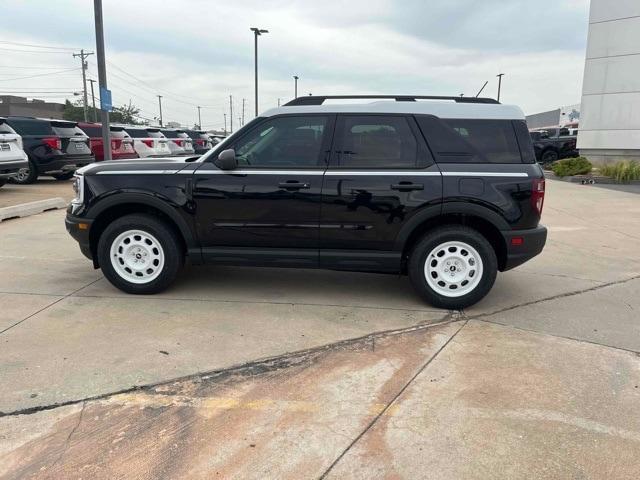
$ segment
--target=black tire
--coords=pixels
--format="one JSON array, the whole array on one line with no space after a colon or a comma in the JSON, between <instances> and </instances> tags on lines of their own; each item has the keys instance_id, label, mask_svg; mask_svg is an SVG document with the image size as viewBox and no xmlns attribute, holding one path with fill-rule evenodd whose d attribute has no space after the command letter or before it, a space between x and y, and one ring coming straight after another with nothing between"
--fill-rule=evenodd
<instances>
[{"instance_id":1,"label":"black tire","mask_svg":"<svg viewBox=\"0 0 640 480\"><path fill-rule=\"evenodd\" d=\"M74 172L67 172L65 173L51 175L57 180L62 181L71 179L74 175Z\"/></svg>"},{"instance_id":2,"label":"black tire","mask_svg":"<svg viewBox=\"0 0 640 480\"><path fill-rule=\"evenodd\" d=\"M541 158L541 163L544 164L549 164L554 162L558 160L559 156L557 152L553 150L548 150L544 152L543 151Z\"/></svg>"},{"instance_id":3,"label":"black tire","mask_svg":"<svg viewBox=\"0 0 640 480\"><path fill-rule=\"evenodd\" d=\"M33 160L29 159L29 165L26 172L22 171L18 173L19 174L12 178L12 183L20 184L24 185L25 184L31 184L35 182L38 178L38 174L37 167Z\"/></svg>"},{"instance_id":4,"label":"black tire","mask_svg":"<svg viewBox=\"0 0 640 480\"><path fill-rule=\"evenodd\" d=\"M184 254L180 240L174 230L162 220L154 216L146 214L132 214L121 217L109 224L100 237L97 249L98 261L104 275L114 286L127 293L136 294L154 294L165 290L175 279L184 262ZM164 258L164 264L158 276L146 283L134 283L121 276L115 269L111 261L111 247L118 236L130 230L139 230L152 235L160 244Z\"/></svg>"},{"instance_id":5,"label":"black tire","mask_svg":"<svg viewBox=\"0 0 640 480\"><path fill-rule=\"evenodd\" d=\"M4 179L0 179L0 188L6 184L8 182Z\"/></svg>"},{"instance_id":6,"label":"black tire","mask_svg":"<svg viewBox=\"0 0 640 480\"><path fill-rule=\"evenodd\" d=\"M414 247L410 255L408 263L408 271L411 282L415 290L422 298L435 307L449 309L463 309L476 303L484 297L491 289L495 281L498 267L496 255L494 249L485 237L476 230L468 227L452 225L437 228L427 233ZM456 297L445 296L430 286L425 273L425 265L431 252L439 246L447 242L463 242L476 250L482 262L482 274L475 287L466 294Z\"/></svg>"}]
</instances>

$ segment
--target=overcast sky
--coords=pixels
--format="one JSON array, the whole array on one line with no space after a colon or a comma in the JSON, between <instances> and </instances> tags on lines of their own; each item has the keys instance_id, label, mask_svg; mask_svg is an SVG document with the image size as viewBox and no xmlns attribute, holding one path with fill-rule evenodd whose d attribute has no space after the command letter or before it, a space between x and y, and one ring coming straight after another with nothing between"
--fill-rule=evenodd
<instances>
[{"instance_id":1,"label":"overcast sky","mask_svg":"<svg viewBox=\"0 0 640 480\"><path fill-rule=\"evenodd\" d=\"M497 73L504 72L502 102L519 104L527 114L580 102L588 18L588 0L321 0L245 0L225 1L203 0L104 0L105 37L109 86L116 106L131 101L141 108L143 116L152 119L158 115L157 94L163 95L163 119L191 125L198 120L196 105L202 105L202 123L205 128L222 127L224 113L229 111L229 94L233 95L235 127L241 114L242 98L246 98L245 121L253 117L253 35L248 29L254 25L270 31L259 39L260 87L260 111L277 105L278 97L285 101L293 97L293 75L299 75L299 94L372 94L475 95L486 80L490 81L482 95L496 97ZM23 92L57 102L81 89L80 63L68 49L95 51L92 0L4 0L0 15L0 94ZM98 79L94 55L89 58L89 77ZM50 49L18 45L14 43L55 47Z\"/></svg>"}]
</instances>

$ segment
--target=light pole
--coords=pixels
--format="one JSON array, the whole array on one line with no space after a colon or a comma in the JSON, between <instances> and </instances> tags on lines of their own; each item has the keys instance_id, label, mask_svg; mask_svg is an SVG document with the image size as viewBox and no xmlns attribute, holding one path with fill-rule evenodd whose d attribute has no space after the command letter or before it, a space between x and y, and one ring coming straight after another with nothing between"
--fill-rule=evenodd
<instances>
[{"instance_id":1,"label":"light pole","mask_svg":"<svg viewBox=\"0 0 640 480\"><path fill-rule=\"evenodd\" d=\"M255 27L251 27L250 30L254 32L254 58L255 80L255 116L258 117L258 36L264 33L268 33L268 30L264 29L260 29Z\"/></svg>"},{"instance_id":2,"label":"light pole","mask_svg":"<svg viewBox=\"0 0 640 480\"><path fill-rule=\"evenodd\" d=\"M227 115L226 113L222 114L224 115L224 134L226 137L227 133L227 123L226 121Z\"/></svg>"},{"instance_id":3,"label":"light pole","mask_svg":"<svg viewBox=\"0 0 640 480\"><path fill-rule=\"evenodd\" d=\"M88 79L91 85L91 91L93 110L93 119L94 123L97 123L97 114L95 102L94 85L94 83L97 81L92 79Z\"/></svg>"},{"instance_id":4,"label":"light pole","mask_svg":"<svg viewBox=\"0 0 640 480\"><path fill-rule=\"evenodd\" d=\"M160 127L164 126L163 125L162 108L162 103L161 101L162 97L161 95L157 95L159 102L159 119Z\"/></svg>"},{"instance_id":5,"label":"light pole","mask_svg":"<svg viewBox=\"0 0 640 480\"><path fill-rule=\"evenodd\" d=\"M499 80L498 88L497 99L498 103L500 101L501 89L501 85L502 77L506 74L502 73L501 73L497 75L497 76Z\"/></svg>"},{"instance_id":6,"label":"light pole","mask_svg":"<svg viewBox=\"0 0 640 480\"><path fill-rule=\"evenodd\" d=\"M298 81L299 77L296 75L293 76L294 80L294 98L297 98L298 96Z\"/></svg>"},{"instance_id":7,"label":"light pole","mask_svg":"<svg viewBox=\"0 0 640 480\"><path fill-rule=\"evenodd\" d=\"M104 94L111 95L107 87L106 64L105 57L104 38L102 8L102 0L94 0L94 17L95 23L96 51L98 66L98 72L100 92L102 133L104 158L106 160L111 160L111 149L109 119L109 111L103 108L105 100Z\"/></svg>"},{"instance_id":8,"label":"light pole","mask_svg":"<svg viewBox=\"0 0 640 480\"><path fill-rule=\"evenodd\" d=\"M200 130L202 126L201 119L201 107L199 106L197 106L198 114L198 126Z\"/></svg>"}]
</instances>

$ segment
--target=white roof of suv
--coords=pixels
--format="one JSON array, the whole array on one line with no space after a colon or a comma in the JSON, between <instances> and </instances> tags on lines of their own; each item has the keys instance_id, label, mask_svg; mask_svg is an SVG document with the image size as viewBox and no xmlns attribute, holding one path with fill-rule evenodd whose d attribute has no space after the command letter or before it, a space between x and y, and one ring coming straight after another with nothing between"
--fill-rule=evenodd
<instances>
[{"instance_id":1,"label":"white roof of suv","mask_svg":"<svg viewBox=\"0 0 640 480\"><path fill-rule=\"evenodd\" d=\"M468 97L436 97L402 96L358 96L350 97L344 96L314 97L308 96L295 99L281 107L270 109L259 116L267 117L280 114L303 113L363 113L428 114L443 118L488 119L501 120L524 120L525 116L521 109L517 106L501 104L491 99ZM354 99L358 103L348 103L343 100ZM327 99L337 103L324 103ZM366 102L366 99L374 100Z\"/></svg>"}]
</instances>

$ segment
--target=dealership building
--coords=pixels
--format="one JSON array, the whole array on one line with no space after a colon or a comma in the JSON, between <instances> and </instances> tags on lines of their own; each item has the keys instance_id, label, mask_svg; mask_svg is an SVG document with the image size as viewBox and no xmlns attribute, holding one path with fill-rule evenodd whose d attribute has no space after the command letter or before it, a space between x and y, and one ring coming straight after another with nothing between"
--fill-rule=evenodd
<instances>
[{"instance_id":1,"label":"dealership building","mask_svg":"<svg viewBox=\"0 0 640 480\"><path fill-rule=\"evenodd\" d=\"M640 159L640 0L591 0L589 27L580 116L580 122L577 145L581 153L594 162L610 162L625 159Z\"/></svg>"}]
</instances>

